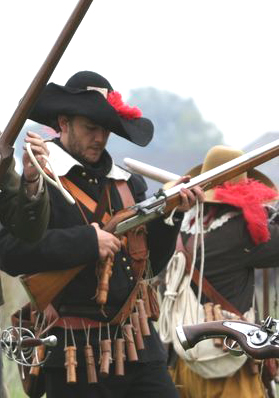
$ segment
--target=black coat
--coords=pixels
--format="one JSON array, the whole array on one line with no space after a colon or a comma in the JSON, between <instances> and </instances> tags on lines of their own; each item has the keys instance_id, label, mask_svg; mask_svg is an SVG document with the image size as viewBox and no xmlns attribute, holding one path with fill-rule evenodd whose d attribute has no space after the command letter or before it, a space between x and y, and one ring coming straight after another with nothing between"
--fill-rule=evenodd
<instances>
[{"instance_id":1,"label":"black coat","mask_svg":"<svg viewBox=\"0 0 279 398\"><path fill-rule=\"evenodd\" d=\"M50 209L50 218L48 228L42 239L38 243L30 244L15 238L5 229L0 234L0 253L2 261L2 270L11 275L30 274L42 271L69 269L82 264L87 265L68 285L59 296L56 304L58 309L64 305L79 305L90 309L90 317L96 320L108 321L116 314L126 300L135 283L130 267L131 261L124 249L116 255L111 280L107 304L104 310L109 318L104 318L94 298L96 292L97 280L95 273L95 265L99 257L98 243L95 229L90 225L86 225L78 207L66 203L60 192L49 185ZM176 239L180 226L180 221L173 227L166 225L161 217L147 224L147 236L150 262L154 276L158 274L167 263L174 251ZM84 168L77 166L73 167L66 176L90 196L97 201L104 185L107 180L106 175L111 165L111 158L105 151L100 162L94 168L87 164ZM146 184L140 175L132 175L127 181L136 203L145 199ZM150 349L148 354L144 354L145 360L161 359L163 355L163 350L153 329L149 342ZM113 182L112 181L111 194L111 203L113 211L116 212L123 208L121 200ZM89 223L94 221L93 216L86 208L82 206ZM64 340L63 335L58 331L60 340ZM80 338L85 339L82 331ZM69 315L79 315L77 312ZM96 336L94 344L97 345Z\"/></svg>"},{"instance_id":2,"label":"black coat","mask_svg":"<svg viewBox=\"0 0 279 398\"><path fill-rule=\"evenodd\" d=\"M204 276L213 286L220 293L242 313L246 312L252 306L254 294L255 282L255 269L260 268L279 267L279 220L276 216L273 221L269 221L268 226L270 233L270 238L267 242L256 245L251 238L247 228L247 224L240 210L238 215L230 219L221 226L206 233L204 238L205 250ZM218 213L215 218L220 217L228 211L238 211L238 209L227 205L217 204ZM196 267L199 268L201 259L200 248L197 254ZM189 235L183 234L183 239L186 244ZM197 288L193 285L194 292L197 292ZM207 301L204 296L202 301Z\"/></svg>"}]
</instances>

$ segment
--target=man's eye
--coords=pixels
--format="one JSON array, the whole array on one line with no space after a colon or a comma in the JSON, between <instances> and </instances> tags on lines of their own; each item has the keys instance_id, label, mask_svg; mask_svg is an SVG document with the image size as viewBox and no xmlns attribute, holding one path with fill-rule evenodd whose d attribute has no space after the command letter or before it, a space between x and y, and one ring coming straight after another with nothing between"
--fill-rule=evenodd
<instances>
[{"instance_id":1,"label":"man's eye","mask_svg":"<svg viewBox=\"0 0 279 398\"><path fill-rule=\"evenodd\" d=\"M98 127L96 126L86 126L87 130L93 131L98 129Z\"/></svg>"}]
</instances>

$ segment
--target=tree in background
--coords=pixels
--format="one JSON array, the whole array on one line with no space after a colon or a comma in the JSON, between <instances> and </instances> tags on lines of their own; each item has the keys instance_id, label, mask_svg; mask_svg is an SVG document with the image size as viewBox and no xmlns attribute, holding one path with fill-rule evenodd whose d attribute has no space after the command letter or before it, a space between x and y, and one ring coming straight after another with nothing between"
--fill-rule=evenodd
<instances>
[{"instance_id":1,"label":"tree in background","mask_svg":"<svg viewBox=\"0 0 279 398\"><path fill-rule=\"evenodd\" d=\"M163 91L152 87L147 88L141 88L132 90L128 101L129 104L136 105L143 111L143 114L152 120L155 126L155 134L153 144L161 148L166 148L167 142L167 149L172 151L206 152L213 146L223 142L223 137L221 132L211 123L205 122L194 101L190 98L186 99L182 98L175 94L167 91Z\"/></svg>"},{"instance_id":2,"label":"tree in background","mask_svg":"<svg viewBox=\"0 0 279 398\"><path fill-rule=\"evenodd\" d=\"M152 87L133 89L127 101L130 106L138 106L142 111L144 116L148 117L153 121L155 128L154 138L146 148L140 148L128 142L120 143L119 138L112 135L109 142L109 150L113 155L118 164L123 164L123 158L128 157L148 163L154 166L162 168L177 174L183 174L188 170L203 160L209 148L215 145L223 143L223 135L213 124L204 120L200 112L192 99L185 99L173 93L156 89ZM149 181L149 193L154 192L158 185L152 181Z\"/></svg>"}]
</instances>

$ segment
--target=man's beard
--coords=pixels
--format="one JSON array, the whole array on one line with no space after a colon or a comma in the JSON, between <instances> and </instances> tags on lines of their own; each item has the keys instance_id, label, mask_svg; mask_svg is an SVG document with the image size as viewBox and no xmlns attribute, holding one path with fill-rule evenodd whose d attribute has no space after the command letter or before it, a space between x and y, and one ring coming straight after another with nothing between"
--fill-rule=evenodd
<instances>
[{"instance_id":1,"label":"man's beard","mask_svg":"<svg viewBox=\"0 0 279 398\"><path fill-rule=\"evenodd\" d=\"M105 147L105 145L97 144L93 144L89 146L85 149L80 145L80 141L77 138L74 130L72 126L70 126L69 131L68 147L71 154L73 156L78 160L85 161L93 164L98 162L100 158ZM98 151L98 154L92 158L92 156L87 156L86 151L90 150L90 149L94 151Z\"/></svg>"}]
</instances>

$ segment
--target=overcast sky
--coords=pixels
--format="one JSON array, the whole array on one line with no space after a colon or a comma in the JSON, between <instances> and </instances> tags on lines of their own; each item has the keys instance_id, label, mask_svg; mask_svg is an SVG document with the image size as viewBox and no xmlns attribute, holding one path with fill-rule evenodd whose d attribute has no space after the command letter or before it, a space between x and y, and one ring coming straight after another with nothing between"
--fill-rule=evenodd
<instances>
[{"instance_id":1,"label":"overcast sky","mask_svg":"<svg viewBox=\"0 0 279 398\"><path fill-rule=\"evenodd\" d=\"M267 131L279 131L278 95L279 91L279 58L278 47L279 29L278 18L279 4L277 0L112 0L94 0L90 8L50 80L63 85L71 75L80 70L93 70L105 76L111 83L115 90L120 91L126 99L131 88L150 86L176 93L185 98L192 97L206 120L215 124L223 133L228 144L242 147ZM1 91L0 130L4 129L18 103L45 59L76 4L78 0L1 0L0 5L0 36L1 44L0 85Z\"/></svg>"}]
</instances>

